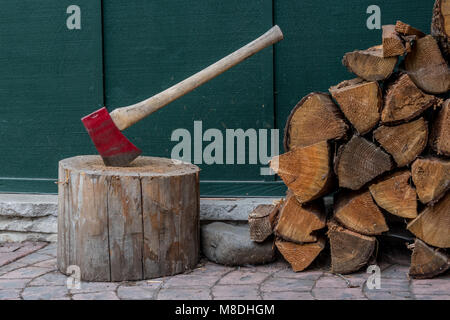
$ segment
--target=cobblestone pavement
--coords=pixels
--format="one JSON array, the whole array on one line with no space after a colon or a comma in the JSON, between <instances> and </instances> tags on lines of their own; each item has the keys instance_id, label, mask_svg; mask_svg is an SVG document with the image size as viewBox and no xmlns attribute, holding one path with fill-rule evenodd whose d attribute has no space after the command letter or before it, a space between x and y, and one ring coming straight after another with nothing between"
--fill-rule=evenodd
<instances>
[{"instance_id":1,"label":"cobblestone pavement","mask_svg":"<svg viewBox=\"0 0 450 320\"><path fill-rule=\"evenodd\" d=\"M37 248L41 244L28 245L27 249L17 244L14 251L11 244L9 253L19 251L17 259L0 267L0 300L11 299L61 299L65 300L96 299L107 300L130 299L171 299L262 300L358 299L436 299L450 300L450 274L429 280L410 280L407 276L408 267L392 264L380 264L381 272L381 289L367 289L366 282L370 275L364 271L355 274L343 276L330 274L326 269L316 268L306 272L294 273L285 261L278 261L264 266L226 267L203 260L194 271L184 274L145 281L113 283L81 283L81 289L67 289L67 277L56 270L56 244L50 244L25 256L21 254L32 247ZM0 256L7 251L6 247L1 247ZM14 260L11 253L8 260Z\"/></svg>"}]
</instances>

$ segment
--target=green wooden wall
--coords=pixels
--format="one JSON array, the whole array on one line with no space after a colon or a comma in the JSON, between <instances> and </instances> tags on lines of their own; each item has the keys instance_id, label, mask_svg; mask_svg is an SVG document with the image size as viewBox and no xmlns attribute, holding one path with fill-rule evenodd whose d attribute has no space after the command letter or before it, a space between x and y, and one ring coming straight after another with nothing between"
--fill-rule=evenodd
<instances>
[{"instance_id":1,"label":"green wooden wall","mask_svg":"<svg viewBox=\"0 0 450 320\"><path fill-rule=\"evenodd\" d=\"M56 193L57 160L76 155L96 153L80 121L81 117L105 105L111 110L147 98L192 74L257 37L276 23L284 32L285 40L253 57L127 130L124 134L148 155L169 157L176 142L169 141L172 131L179 128L189 129L193 137L194 121L203 121L203 129L216 128L225 133L225 129L260 129L283 128L288 114L297 101L311 91L326 91L329 86L353 77L340 63L344 52L368 47L380 43L381 31L366 29L366 8L373 2L362 0L335 1L273 0L226 1L212 0L185 1L177 0L156 1L140 0L22 0L2 3L0 14L0 123L0 192L23 192ZM203 165L201 175L201 195L206 196L255 196L282 195L286 189L274 176L260 176L260 165ZM400 19L428 32L434 0L379 0L383 25ZM82 30L68 30L66 26L66 8L73 3L81 8Z\"/></svg>"}]
</instances>

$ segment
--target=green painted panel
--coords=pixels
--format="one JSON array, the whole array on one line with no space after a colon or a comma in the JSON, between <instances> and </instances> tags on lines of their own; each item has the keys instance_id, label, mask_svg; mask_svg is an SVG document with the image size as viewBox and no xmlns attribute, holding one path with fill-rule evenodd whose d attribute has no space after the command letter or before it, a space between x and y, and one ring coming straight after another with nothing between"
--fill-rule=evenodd
<instances>
[{"instance_id":1,"label":"green painted panel","mask_svg":"<svg viewBox=\"0 0 450 320\"><path fill-rule=\"evenodd\" d=\"M109 110L138 102L161 91L182 80L258 37L272 26L272 0L230 1L211 0L191 1L179 0L157 1L135 0L125 1L103 0L104 22L104 46L106 104ZM194 121L202 121L203 132L211 128L219 129L225 135L225 129L255 129L274 128L273 99L273 48L268 48L251 58L125 131L126 136L143 150L144 155L170 157L172 149L178 142L170 141L173 130L182 128L190 131L194 143ZM260 175L260 165L203 165L200 176L202 180L247 180L264 181L265 177Z\"/></svg>"},{"instance_id":2,"label":"green painted panel","mask_svg":"<svg viewBox=\"0 0 450 320\"><path fill-rule=\"evenodd\" d=\"M282 129L291 110L301 98L311 92L318 91L327 91L329 87L347 79L357 77L347 71L341 62L344 53L359 49L365 49L374 45L381 44L381 30L369 30L366 26L366 21L370 15L366 13L368 6L375 4L381 8L381 24L394 24L399 19L414 26L429 34L431 18L434 0L380 0L375 2L366 0L332 1L328 0L318 1L310 1L274 0L274 12L275 22L279 24L285 35L285 40L280 43L275 52L276 102L277 125Z\"/></svg>"},{"instance_id":3,"label":"green painted panel","mask_svg":"<svg viewBox=\"0 0 450 320\"><path fill-rule=\"evenodd\" d=\"M56 192L57 164L60 159L76 155L95 152L80 120L82 116L102 106L103 102L102 80L101 27L101 1L85 0L75 1L81 10L81 30L69 30L66 25L66 20L69 16L66 11L73 1L59 0L22 0L20 1L3 1L0 13L0 97L0 192Z\"/></svg>"}]
</instances>

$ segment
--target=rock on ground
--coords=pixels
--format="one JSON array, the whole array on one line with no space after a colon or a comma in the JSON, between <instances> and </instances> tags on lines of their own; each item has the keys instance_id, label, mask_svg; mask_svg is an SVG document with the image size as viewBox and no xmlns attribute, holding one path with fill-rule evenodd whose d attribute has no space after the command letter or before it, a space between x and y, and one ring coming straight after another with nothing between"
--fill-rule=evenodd
<instances>
[{"instance_id":1,"label":"rock on ground","mask_svg":"<svg viewBox=\"0 0 450 320\"><path fill-rule=\"evenodd\" d=\"M201 231L201 242L203 254L210 260L220 264L234 266L252 264L261 264L271 262L275 257L275 253L272 240L267 241L261 244L254 242L250 239L249 225L235 225L219 222L203 225Z\"/></svg>"}]
</instances>

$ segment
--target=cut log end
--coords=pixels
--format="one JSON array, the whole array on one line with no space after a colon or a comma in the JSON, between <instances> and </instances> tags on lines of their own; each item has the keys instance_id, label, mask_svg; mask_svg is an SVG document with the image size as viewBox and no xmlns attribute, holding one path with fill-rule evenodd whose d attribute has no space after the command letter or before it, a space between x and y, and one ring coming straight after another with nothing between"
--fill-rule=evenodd
<instances>
[{"instance_id":1,"label":"cut log end","mask_svg":"<svg viewBox=\"0 0 450 320\"><path fill-rule=\"evenodd\" d=\"M335 171L338 177L339 182L339 186L354 190L358 190L370 181L387 171L393 169L393 164L388 154L372 143L361 137L353 136L351 140L346 144L340 147L335 160Z\"/></svg>"},{"instance_id":2,"label":"cut log end","mask_svg":"<svg viewBox=\"0 0 450 320\"><path fill-rule=\"evenodd\" d=\"M389 230L383 214L373 200L369 190L365 191L359 191L355 192L341 191L337 196L334 211L334 219L336 220L348 229L365 235L378 235Z\"/></svg>"},{"instance_id":3,"label":"cut log end","mask_svg":"<svg viewBox=\"0 0 450 320\"><path fill-rule=\"evenodd\" d=\"M376 238L359 234L355 232L346 229L340 226L335 222L331 221L328 225L328 236L330 240L331 254L331 270L333 273L346 274L358 271L368 263L374 251L376 242Z\"/></svg>"},{"instance_id":4,"label":"cut log end","mask_svg":"<svg viewBox=\"0 0 450 320\"><path fill-rule=\"evenodd\" d=\"M278 207L274 205L258 205L249 215L248 220L250 232L250 237L252 241L259 242L264 242L272 233L272 229L271 218L275 213L273 212L278 210Z\"/></svg>"},{"instance_id":5,"label":"cut log end","mask_svg":"<svg viewBox=\"0 0 450 320\"><path fill-rule=\"evenodd\" d=\"M348 126L345 122L343 117L338 108L333 102L328 94L322 93L311 93L302 99L295 107L292 111L287 121L284 138L284 145L286 152L296 147L305 147L319 142L343 138L348 130Z\"/></svg>"},{"instance_id":6,"label":"cut log end","mask_svg":"<svg viewBox=\"0 0 450 320\"><path fill-rule=\"evenodd\" d=\"M442 56L440 49L435 39L431 36L426 36L417 40L417 41L411 52L406 56L405 63L405 68L414 83L421 89L428 93L437 94L445 93L450 90L450 72L447 63Z\"/></svg>"},{"instance_id":7,"label":"cut log end","mask_svg":"<svg viewBox=\"0 0 450 320\"><path fill-rule=\"evenodd\" d=\"M316 258L319 254L325 247L325 238L319 238L318 242L304 244L300 244L284 241L282 239L278 239L274 242L276 246L284 258L291 266L294 272L299 272L305 270Z\"/></svg>"},{"instance_id":8,"label":"cut log end","mask_svg":"<svg viewBox=\"0 0 450 320\"><path fill-rule=\"evenodd\" d=\"M275 234L285 240L298 243L308 243L317 241L316 231L326 227L326 215L323 206L316 203L301 205L297 200L293 193L289 193L287 196L283 206L280 211L280 214L278 222L275 228Z\"/></svg>"},{"instance_id":9,"label":"cut log end","mask_svg":"<svg viewBox=\"0 0 450 320\"><path fill-rule=\"evenodd\" d=\"M430 138L430 144L432 148L436 151L438 155L450 156L450 99L447 99L443 105L437 117L432 124L432 128Z\"/></svg>"},{"instance_id":10,"label":"cut log end","mask_svg":"<svg viewBox=\"0 0 450 320\"><path fill-rule=\"evenodd\" d=\"M287 153L273 158L270 163L272 170L280 176L288 188L296 195L298 200L303 203L316 199L329 191L333 185L333 177L331 163L331 153L329 144L325 141L306 147L293 149Z\"/></svg>"},{"instance_id":11,"label":"cut log end","mask_svg":"<svg viewBox=\"0 0 450 320\"><path fill-rule=\"evenodd\" d=\"M383 102L382 93L377 82L367 82L359 78L342 82L336 86L330 88L329 91L338 104L345 116L360 134L365 134L374 128L377 124L380 118L380 112Z\"/></svg>"},{"instance_id":12,"label":"cut log end","mask_svg":"<svg viewBox=\"0 0 450 320\"><path fill-rule=\"evenodd\" d=\"M408 36L416 36L417 38L421 38L427 35L423 32L401 21L397 21L395 27L395 31L399 33L400 34Z\"/></svg>"},{"instance_id":13,"label":"cut log end","mask_svg":"<svg viewBox=\"0 0 450 320\"><path fill-rule=\"evenodd\" d=\"M423 93L414 83L408 74L401 74L396 81L389 85L386 93L384 107L381 116L381 122L384 124L394 124L405 121L408 121L418 116L432 106L440 104L442 101L434 96Z\"/></svg>"},{"instance_id":14,"label":"cut log end","mask_svg":"<svg viewBox=\"0 0 450 320\"><path fill-rule=\"evenodd\" d=\"M450 187L450 161L432 157L427 158L417 159L412 165L412 179L415 185L418 196L421 202L425 204L435 202L441 198Z\"/></svg>"},{"instance_id":15,"label":"cut log end","mask_svg":"<svg viewBox=\"0 0 450 320\"><path fill-rule=\"evenodd\" d=\"M390 213L397 216L405 218L412 219L417 217L417 198L415 189L410 185L409 181L411 177L411 173L409 171L405 170L393 174L369 186L370 193L378 205Z\"/></svg>"},{"instance_id":16,"label":"cut log end","mask_svg":"<svg viewBox=\"0 0 450 320\"><path fill-rule=\"evenodd\" d=\"M423 279L432 278L447 271L450 267L450 261L448 255L440 249L436 249L429 246L419 239L416 239L413 248L414 246L413 252L411 258L411 263L409 271L409 275L414 278Z\"/></svg>"},{"instance_id":17,"label":"cut log end","mask_svg":"<svg viewBox=\"0 0 450 320\"><path fill-rule=\"evenodd\" d=\"M422 118L415 121L401 125L391 127L385 126L380 127L374 131L374 137L387 152L392 155L399 168L407 165L414 161L424 150L427 144L428 138L428 126L426 121Z\"/></svg>"},{"instance_id":18,"label":"cut log end","mask_svg":"<svg viewBox=\"0 0 450 320\"><path fill-rule=\"evenodd\" d=\"M395 29L395 25L384 25L382 28L382 33L383 57L387 58L388 57L392 57L404 55L406 50L402 40L398 34Z\"/></svg>"},{"instance_id":19,"label":"cut log end","mask_svg":"<svg viewBox=\"0 0 450 320\"><path fill-rule=\"evenodd\" d=\"M433 206L427 206L421 214L407 225L407 229L411 231L415 236L430 245L441 248L450 248L450 191L440 201Z\"/></svg>"},{"instance_id":20,"label":"cut log end","mask_svg":"<svg viewBox=\"0 0 450 320\"><path fill-rule=\"evenodd\" d=\"M347 67L348 70L364 80L371 81L380 81L388 78L392 73L398 61L398 57L393 57L383 58L383 49L381 45L376 47L373 47L366 50L362 50L346 53L343 59L343 65Z\"/></svg>"},{"instance_id":21,"label":"cut log end","mask_svg":"<svg viewBox=\"0 0 450 320\"><path fill-rule=\"evenodd\" d=\"M438 41L442 51L448 60L450 57L450 0L436 0L434 7L433 14L431 32L432 36Z\"/></svg>"}]
</instances>

